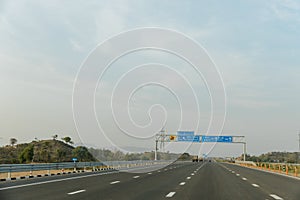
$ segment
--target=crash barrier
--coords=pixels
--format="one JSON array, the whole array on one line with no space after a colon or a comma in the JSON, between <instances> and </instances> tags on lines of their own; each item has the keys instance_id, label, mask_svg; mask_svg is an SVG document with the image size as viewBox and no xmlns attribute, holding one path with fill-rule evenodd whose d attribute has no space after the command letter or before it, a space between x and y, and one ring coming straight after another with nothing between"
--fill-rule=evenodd
<instances>
[{"instance_id":1,"label":"crash barrier","mask_svg":"<svg viewBox=\"0 0 300 200\"><path fill-rule=\"evenodd\" d=\"M168 164L175 161L171 160L166 161L166 160L153 161L145 160L136 160L134 161L114 161L92 162L70 162L54 163L32 164L0 164L0 173L7 173L7 178L11 178L11 174L15 172L29 172L31 177L33 171L44 171L46 170L48 175L52 175L51 172L53 170L60 170L60 174L59 172L58 175L67 173L67 169L70 174L70 169L73 170L73 173L78 172L83 172L87 170L96 171L114 169L119 169L135 167L139 167L151 165L164 164Z\"/></svg>"},{"instance_id":2,"label":"crash barrier","mask_svg":"<svg viewBox=\"0 0 300 200\"><path fill-rule=\"evenodd\" d=\"M235 163L240 165L243 166L260 169L262 170L269 171L277 173L284 174L297 177L300 177L300 164L290 163L280 163L262 162L243 161L235 161Z\"/></svg>"}]
</instances>

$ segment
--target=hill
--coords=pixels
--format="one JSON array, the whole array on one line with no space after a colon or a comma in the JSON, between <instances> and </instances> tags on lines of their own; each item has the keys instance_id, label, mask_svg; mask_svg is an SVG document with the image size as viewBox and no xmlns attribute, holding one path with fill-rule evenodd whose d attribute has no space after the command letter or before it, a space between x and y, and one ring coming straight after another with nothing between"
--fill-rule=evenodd
<instances>
[{"instance_id":1,"label":"hill","mask_svg":"<svg viewBox=\"0 0 300 200\"><path fill-rule=\"evenodd\" d=\"M0 164L8 164L31 163L41 163L64 162L68 162L72 161L72 158L75 157L80 161L86 161L84 162L93 161L97 160L91 155L86 147L80 146L75 148L68 144L58 140L42 140L40 141L33 141L30 143L25 143L12 146L8 145L0 148Z\"/></svg>"}]
</instances>

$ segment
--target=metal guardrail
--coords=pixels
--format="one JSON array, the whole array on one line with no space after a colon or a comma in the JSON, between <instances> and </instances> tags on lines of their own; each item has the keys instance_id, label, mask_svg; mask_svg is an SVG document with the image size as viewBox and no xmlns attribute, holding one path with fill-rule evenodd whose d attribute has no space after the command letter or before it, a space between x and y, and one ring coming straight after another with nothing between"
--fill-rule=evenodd
<instances>
[{"instance_id":1,"label":"metal guardrail","mask_svg":"<svg viewBox=\"0 0 300 200\"><path fill-rule=\"evenodd\" d=\"M256 166L256 163L252 161L241 161L235 160L235 163L240 164L244 164L249 165Z\"/></svg>"},{"instance_id":2,"label":"metal guardrail","mask_svg":"<svg viewBox=\"0 0 300 200\"><path fill-rule=\"evenodd\" d=\"M44 170L58 170L72 168L80 168L89 167L100 166L104 166L106 165L101 162L76 162L78 163L70 162L65 162L61 163L55 163L35 164L1 164L0 167L0 173L13 172L35 171Z\"/></svg>"},{"instance_id":3,"label":"metal guardrail","mask_svg":"<svg viewBox=\"0 0 300 200\"><path fill-rule=\"evenodd\" d=\"M161 160L157 161L137 160L135 161L114 161L92 162L70 162L56 163L34 164L0 164L0 173L22 172L34 171L47 170L56 170L78 168L98 167L107 168L119 168L128 167L126 168L137 166L144 166L149 165L160 164L168 162L174 162L172 161L167 161Z\"/></svg>"},{"instance_id":4,"label":"metal guardrail","mask_svg":"<svg viewBox=\"0 0 300 200\"><path fill-rule=\"evenodd\" d=\"M240 161L235 161L235 163L240 165L248 167L255 168L267 171L271 171L277 173L283 173L287 175L291 175L297 177L299 177L300 168L300 164L292 163L278 163L264 162Z\"/></svg>"}]
</instances>

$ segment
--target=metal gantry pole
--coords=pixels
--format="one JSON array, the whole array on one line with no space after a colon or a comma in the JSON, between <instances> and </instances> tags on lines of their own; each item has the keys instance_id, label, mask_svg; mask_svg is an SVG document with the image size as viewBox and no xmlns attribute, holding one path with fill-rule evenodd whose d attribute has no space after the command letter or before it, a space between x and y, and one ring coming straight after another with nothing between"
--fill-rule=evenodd
<instances>
[{"instance_id":1,"label":"metal gantry pole","mask_svg":"<svg viewBox=\"0 0 300 200\"><path fill-rule=\"evenodd\" d=\"M300 129L298 132L298 146L299 144L297 157L297 162L300 163Z\"/></svg>"},{"instance_id":2,"label":"metal gantry pole","mask_svg":"<svg viewBox=\"0 0 300 200\"><path fill-rule=\"evenodd\" d=\"M157 161L157 156L158 144L158 140L156 137L155 142L155 156L154 160Z\"/></svg>"},{"instance_id":3,"label":"metal gantry pole","mask_svg":"<svg viewBox=\"0 0 300 200\"><path fill-rule=\"evenodd\" d=\"M246 142L244 142L243 145L243 160L246 161Z\"/></svg>"},{"instance_id":4,"label":"metal gantry pole","mask_svg":"<svg viewBox=\"0 0 300 200\"><path fill-rule=\"evenodd\" d=\"M298 142L299 148L298 146L298 151L300 154L300 129L298 132Z\"/></svg>"}]
</instances>

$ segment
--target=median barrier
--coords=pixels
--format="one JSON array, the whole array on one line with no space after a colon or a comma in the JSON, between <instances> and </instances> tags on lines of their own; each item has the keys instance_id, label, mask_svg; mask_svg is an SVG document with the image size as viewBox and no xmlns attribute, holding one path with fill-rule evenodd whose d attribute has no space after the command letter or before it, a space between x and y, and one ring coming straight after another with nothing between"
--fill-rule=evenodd
<instances>
[{"instance_id":1,"label":"median barrier","mask_svg":"<svg viewBox=\"0 0 300 200\"><path fill-rule=\"evenodd\" d=\"M175 161L172 160L170 161L152 161L137 160L133 161L115 161L93 162L72 162L54 163L32 164L0 164L0 181L10 180L14 179L20 179L20 177L30 178L46 176L62 175L66 174L77 173L82 173L88 171L102 171L113 170L117 169L120 170L135 167L139 167L152 165L159 164L169 164Z\"/></svg>"}]
</instances>

